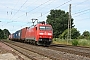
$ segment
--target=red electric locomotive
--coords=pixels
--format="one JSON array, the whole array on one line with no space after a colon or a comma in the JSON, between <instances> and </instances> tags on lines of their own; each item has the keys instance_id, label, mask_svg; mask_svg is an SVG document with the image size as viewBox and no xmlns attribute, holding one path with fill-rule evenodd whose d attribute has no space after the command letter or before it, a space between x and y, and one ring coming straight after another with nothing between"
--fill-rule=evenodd
<instances>
[{"instance_id":1,"label":"red electric locomotive","mask_svg":"<svg viewBox=\"0 0 90 60\"><path fill-rule=\"evenodd\" d=\"M22 29L17 31L9 36L9 39L14 40L26 42L28 42L39 45L43 45L47 46L51 44L53 36L53 30L51 25L45 23L45 22L41 22L31 27L26 27Z\"/></svg>"},{"instance_id":2,"label":"red electric locomotive","mask_svg":"<svg viewBox=\"0 0 90 60\"><path fill-rule=\"evenodd\" d=\"M25 37L25 41L26 40L30 42L34 43L38 45L50 45L52 41L53 35L53 30L51 25L45 23L45 22L41 22L37 24L36 25L31 27L27 29Z\"/></svg>"}]
</instances>

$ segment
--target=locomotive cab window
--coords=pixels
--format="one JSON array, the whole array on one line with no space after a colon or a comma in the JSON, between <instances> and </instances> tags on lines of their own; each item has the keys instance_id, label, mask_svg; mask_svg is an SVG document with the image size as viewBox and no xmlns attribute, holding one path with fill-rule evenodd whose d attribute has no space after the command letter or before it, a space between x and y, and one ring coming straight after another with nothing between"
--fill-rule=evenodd
<instances>
[{"instance_id":1,"label":"locomotive cab window","mask_svg":"<svg viewBox=\"0 0 90 60\"><path fill-rule=\"evenodd\" d=\"M45 30L45 26L40 26L40 30Z\"/></svg>"},{"instance_id":2,"label":"locomotive cab window","mask_svg":"<svg viewBox=\"0 0 90 60\"><path fill-rule=\"evenodd\" d=\"M46 30L52 30L50 26L46 26Z\"/></svg>"},{"instance_id":3,"label":"locomotive cab window","mask_svg":"<svg viewBox=\"0 0 90 60\"><path fill-rule=\"evenodd\" d=\"M38 29L43 30L51 30L53 29L49 26L40 26L40 28Z\"/></svg>"}]
</instances>

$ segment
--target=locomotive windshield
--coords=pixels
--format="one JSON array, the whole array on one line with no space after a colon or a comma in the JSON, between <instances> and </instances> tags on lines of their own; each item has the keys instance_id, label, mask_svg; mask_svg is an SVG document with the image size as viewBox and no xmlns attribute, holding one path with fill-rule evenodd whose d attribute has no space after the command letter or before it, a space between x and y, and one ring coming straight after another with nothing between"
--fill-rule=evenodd
<instances>
[{"instance_id":1,"label":"locomotive windshield","mask_svg":"<svg viewBox=\"0 0 90 60\"><path fill-rule=\"evenodd\" d=\"M49 26L40 26L40 30L51 30L53 29Z\"/></svg>"}]
</instances>

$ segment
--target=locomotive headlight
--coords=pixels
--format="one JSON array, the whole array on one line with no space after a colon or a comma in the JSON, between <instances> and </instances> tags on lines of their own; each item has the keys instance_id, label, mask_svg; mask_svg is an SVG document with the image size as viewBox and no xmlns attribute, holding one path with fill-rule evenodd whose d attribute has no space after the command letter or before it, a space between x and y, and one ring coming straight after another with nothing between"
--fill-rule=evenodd
<instances>
[{"instance_id":1,"label":"locomotive headlight","mask_svg":"<svg viewBox=\"0 0 90 60\"><path fill-rule=\"evenodd\" d=\"M43 33L38 33L41 35L43 35Z\"/></svg>"},{"instance_id":2,"label":"locomotive headlight","mask_svg":"<svg viewBox=\"0 0 90 60\"><path fill-rule=\"evenodd\" d=\"M51 38L53 37L48 37Z\"/></svg>"},{"instance_id":3,"label":"locomotive headlight","mask_svg":"<svg viewBox=\"0 0 90 60\"><path fill-rule=\"evenodd\" d=\"M48 33L48 35L53 35L50 33Z\"/></svg>"}]
</instances>

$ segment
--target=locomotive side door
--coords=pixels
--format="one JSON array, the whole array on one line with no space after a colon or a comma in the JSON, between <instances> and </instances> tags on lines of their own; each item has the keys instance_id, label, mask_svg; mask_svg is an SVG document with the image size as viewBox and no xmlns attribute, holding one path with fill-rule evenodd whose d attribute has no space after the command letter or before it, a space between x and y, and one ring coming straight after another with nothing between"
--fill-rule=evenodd
<instances>
[{"instance_id":1,"label":"locomotive side door","mask_svg":"<svg viewBox=\"0 0 90 60\"><path fill-rule=\"evenodd\" d=\"M35 33L34 32L35 40L36 42L37 40L37 28L36 26L34 31Z\"/></svg>"}]
</instances>

